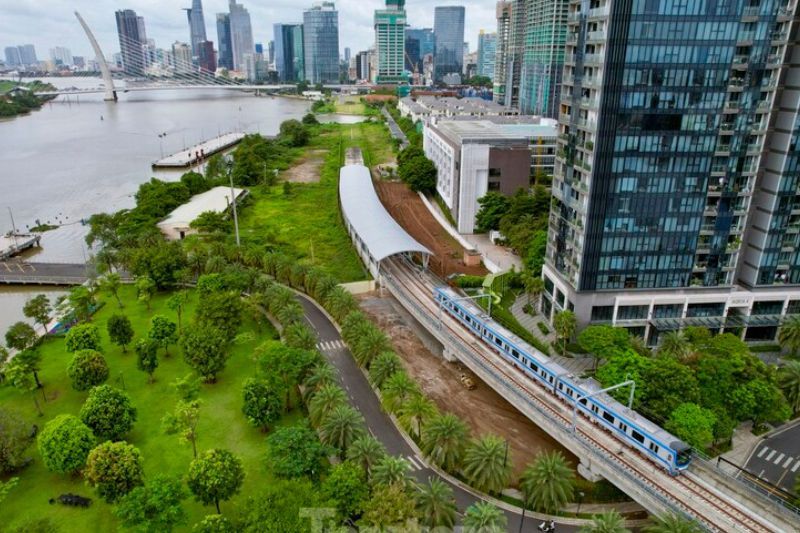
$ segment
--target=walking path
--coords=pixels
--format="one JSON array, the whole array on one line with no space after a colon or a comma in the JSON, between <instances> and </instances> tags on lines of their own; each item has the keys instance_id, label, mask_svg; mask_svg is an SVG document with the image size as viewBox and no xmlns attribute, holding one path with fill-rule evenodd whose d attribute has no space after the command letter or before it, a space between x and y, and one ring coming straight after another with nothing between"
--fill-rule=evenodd
<instances>
[{"instance_id":1,"label":"walking path","mask_svg":"<svg viewBox=\"0 0 800 533\"><path fill-rule=\"evenodd\" d=\"M163 158L153 163L153 168L184 168L195 164L203 159L207 158L216 153L238 144L244 138L245 134L236 132L225 134L198 144Z\"/></svg>"},{"instance_id":2,"label":"walking path","mask_svg":"<svg viewBox=\"0 0 800 533\"><path fill-rule=\"evenodd\" d=\"M390 130L392 137L401 141L400 149L404 149L409 145L407 137L391 115L386 109L387 108L382 108L382 115L386 118L387 124Z\"/></svg>"}]
</instances>

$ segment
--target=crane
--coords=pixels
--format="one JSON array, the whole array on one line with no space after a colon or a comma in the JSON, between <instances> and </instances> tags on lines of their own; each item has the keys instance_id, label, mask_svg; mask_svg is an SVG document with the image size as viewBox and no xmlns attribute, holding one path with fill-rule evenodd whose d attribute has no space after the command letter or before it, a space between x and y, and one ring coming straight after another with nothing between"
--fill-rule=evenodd
<instances>
[{"instance_id":1,"label":"crane","mask_svg":"<svg viewBox=\"0 0 800 533\"><path fill-rule=\"evenodd\" d=\"M406 59L413 68L412 80L414 85L419 85L419 77L418 66L417 62L413 62L407 51L404 52Z\"/></svg>"}]
</instances>

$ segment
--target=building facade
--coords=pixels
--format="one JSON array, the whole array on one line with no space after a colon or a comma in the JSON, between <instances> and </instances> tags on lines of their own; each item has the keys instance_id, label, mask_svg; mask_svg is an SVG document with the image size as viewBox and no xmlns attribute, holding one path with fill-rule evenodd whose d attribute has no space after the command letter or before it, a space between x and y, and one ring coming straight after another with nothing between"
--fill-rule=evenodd
<instances>
[{"instance_id":1,"label":"building facade","mask_svg":"<svg viewBox=\"0 0 800 533\"><path fill-rule=\"evenodd\" d=\"M57 65L72 66L73 62L73 57L70 50L67 48L59 46L50 49L50 56L52 61Z\"/></svg>"},{"instance_id":2,"label":"building facade","mask_svg":"<svg viewBox=\"0 0 800 533\"><path fill-rule=\"evenodd\" d=\"M250 15L246 8L242 4L237 4L235 0L230 0L229 7L230 35L233 69L239 72L245 72L248 60L253 60L246 57L254 55L254 43Z\"/></svg>"},{"instance_id":3,"label":"building facade","mask_svg":"<svg viewBox=\"0 0 800 533\"><path fill-rule=\"evenodd\" d=\"M562 309L574 310L580 324L607 323L625 327L654 346L665 332L691 325L740 334L749 341L774 339L783 315L800 312L800 280L798 174L800 110L796 87L800 81L800 70L789 58L797 55L796 2L767 0L755 3L661 1L595 2L590 5L570 0L560 118L560 131L544 278L543 312L550 316Z\"/></svg>"},{"instance_id":4,"label":"building facade","mask_svg":"<svg viewBox=\"0 0 800 533\"><path fill-rule=\"evenodd\" d=\"M460 76L463 70L464 27L465 11L464 6L439 6L435 8L434 17L435 52L434 63L434 81L440 81L447 75L455 74Z\"/></svg>"},{"instance_id":5,"label":"building facade","mask_svg":"<svg viewBox=\"0 0 800 533\"><path fill-rule=\"evenodd\" d=\"M198 58L201 56L203 43L207 41L206 29L202 5L202 0L192 0L192 8L186 9L190 33L190 40L193 57Z\"/></svg>"},{"instance_id":6,"label":"building facade","mask_svg":"<svg viewBox=\"0 0 800 533\"><path fill-rule=\"evenodd\" d=\"M405 37L406 15L404 8L405 0L386 0L385 9L376 10L374 14L375 46L378 57L378 69L376 82L380 84L385 83L398 83L406 81L408 77L404 76L405 67Z\"/></svg>"},{"instance_id":7,"label":"building facade","mask_svg":"<svg viewBox=\"0 0 800 533\"><path fill-rule=\"evenodd\" d=\"M294 82L303 81L305 76L303 42L304 42L303 31L303 26L300 24L276 24L272 27L274 32L275 66L279 81L284 82Z\"/></svg>"},{"instance_id":8,"label":"building facade","mask_svg":"<svg viewBox=\"0 0 800 533\"><path fill-rule=\"evenodd\" d=\"M519 81L521 72L522 38L523 31L524 9L525 5L522 0L501 0L496 3L497 35L495 65L495 75L493 81L493 97L494 101L509 108L518 107L519 95Z\"/></svg>"},{"instance_id":9,"label":"building facade","mask_svg":"<svg viewBox=\"0 0 800 533\"><path fill-rule=\"evenodd\" d=\"M20 57L20 63L23 65L30 66L38 64L37 55L33 44L26 44L18 46L19 53Z\"/></svg>"},{"instance_id":10,"label":"building facade","mask_svg":"<svg viewBox=\"0 0 800 533\"><path fill-rule=\"evenodd\" d=\"M123 68L126 74L131 75L139 76L143 75L146 67L146 63L143 48L146 43L146 35L143 18L138 16L135 11L127 9L125 10L120 10L115 13Z\"/></svg>"},{"instance_id":11,"label":"building facade","mask_svg":"<svg viewBox=\"0 0 800 533\"><path fill-rule=\"evenodd\" d=\"M356 58L356 76L359 81L369 80L369 51L362 51L357 53Z\"/></svg>"},{"instance_id":12,"label":"building facade","mask_svg":"<svg viewBox=\"0 0 800 533\"><path fill-rule=\"evenodd\" d=\"M429 28L413 29L408 27L405 31L406 65L406 69L410 72L414 72L416 66L416 72L421 75L424 73L424 65L425 57L428 56L432 59L435 51L435 39L433 29Z\"/></svg>"},{"instance_id":13,"label":"building facade","mask_svg":"<svg viewBox=\"0 0 800 533\"><path fill-rule=\"evenodd\" d=\"M477 75L494 79L496 53L497 37L497 33L485 33L481 29L478 40L477 63Z\"/></svg>"},{"instance_id":14,"label":"building facade","mask_svg":"<svg viewBox=\"0 0 800 533\"><path fill-rule=\"evenodd\" d=\"M214 73L217 67L217 59L213 41L204 41L199 44L199 54L198 61L199 67L207 72Z\"/></svg>"},{"instance_id":15,"label":"building facade","mask_svg":"<svg viewBox=\"0 0 800 533\"><path fill-rule=\"evenodd\" d=\"M218 43L218 60L217 58L218 67L233 70L233 54L230 27L230 16L226 13L220 13L216 15Z\"/></svg>"},{"instance_id":16,"label":"building facade","mask_svg":"<svg viewBox=\"0 0 800 533\"><path fill-rule=\"evenodd\" d=\"M322 83L339 83L339 56L338 13L333 2L321 2L315 4L303 13L304 64L306 81L313 84Z\"/></svg>"},{"instance_id":17,"label":"building facade","mask_svg":"<svg viewBox=\"0 0 800 533\"><path fill-rule=\"evenodd\" d=\"M4 51L5 55L5 61L6 65L10 67L19 66L22 64L18 47L14 46L9 47L5 47Z\"/></svg>"}]
</instances>

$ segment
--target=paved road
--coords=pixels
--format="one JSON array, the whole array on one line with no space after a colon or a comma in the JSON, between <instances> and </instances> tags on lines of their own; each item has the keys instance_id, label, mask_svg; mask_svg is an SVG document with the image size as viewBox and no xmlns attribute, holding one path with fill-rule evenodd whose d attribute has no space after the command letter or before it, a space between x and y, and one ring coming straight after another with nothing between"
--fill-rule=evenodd
<instances>
[{"instance_id":1,"label":"paved road","mask_svg":"<svg viewBox=\"0 0 800 533\"><path fill-rule=\"evenodd\" d=\"M0 283L11 284L42 284L65 285L79 285L87 281L87 266L82 264L38 263L29 263L17 261L5 261L0 263Z\"/></svg>"},{"instance_id":2,"label":"paved road","mask_svg":"<svg viewBox=\"0 0 800 533\"><path fill-rule=\"evenodd\" d=\"M421 482L426 482L431 477L438 477L437 473L426 466L425 461L415 453L401 435L381 406L368 381L356 363L334 325L330 321L309 299L303 296L297 296L304 309L306 320L316 333L320 350L337 370L340 383L350 398L351 403L363 414L370 433L382 443L390 454L403 457L409 461L412 467L414 477ZM462 488L443 479L453 490L460 514L477 498ZM519 531L520 515L506 511L508 519L509 531ZM521 531L532 533L536 533L540 521L526 517ZM568 525L558 524L556 532L576 532L578 528Z\"/></svg>"},{"instance_id":3,"label":"paved road","mask_svg":"<svg viewBox=\"0 0 800 533\"><path fill-rule=\"evenodd\" d=\"M794 493L795 480L800 474L800 422L792 424L784 430L780 430L757 445L745 466L745 470L789 492Z\"/></svg>"},{"instance_id":4,"label":"paved road","mask_svg":"<svg viewBox=\"0 0 800 533\"><path fill-rule=\"evenodd\" d=\"M384 108L382 111L383 116L386 118L392 137L401 140L401 148L405 148L408 144L408 140L405 134L388 111Z\"/></svg>"}]
</instances>

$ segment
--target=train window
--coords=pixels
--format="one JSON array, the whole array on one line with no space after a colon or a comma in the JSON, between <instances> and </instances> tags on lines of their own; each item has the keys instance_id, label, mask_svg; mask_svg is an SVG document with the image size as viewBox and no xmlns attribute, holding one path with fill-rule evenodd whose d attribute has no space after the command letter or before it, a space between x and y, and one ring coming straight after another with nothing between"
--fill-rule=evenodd
<instances>
[{"instance_id":1,"label":"train window","mask_svg":"<svg viewBox=\"0 0 800 533\"><path fill-rule=\"evenodd\" d=\"M573 396L573 392L572 389L567 389L567 393L569 396Z\"/></svg>"},{"instance_id":2,"label":"train window","mask_svg":"<svg viewBox=\"0 0 800 533\"><path fill-rule=\"evenodd\" d=\"M627 424L621 422L620 424L620 428L623 432L627 432L628 427Z\"/></svg>"},{"instance_id":3,"label":"train window","mask_svg":"<svg viewBox=\"0 0 800 533\"><path fill-rule=\"evenodd\" d=\"M593 404L591 407L591 409L594 413L598 413L598 406Z\"/></svg>"},{"instance_id":4,"label":"train window","mask_svg":"<svg viewBox=\"0 0 800 533\"><path fill-rule=\"evenodd\" d=\"M538 366L532 362L529 361L529 365L531 369L535 372L538 372Z\"/></svg>"},{"instance_id":5,"label":"train window","mask_svg":"<svg viewBox=\"0 0 800 533\"><path fill-rule=\"evenodd\" d=\"M578 400L582 405L586 406L587 404L587 400L586 398L582 398Z\"/></svg>"},{"instance_id":6,"label":"train window","mask_svg":"<svg viewBox=\"0 0 800 533\"><path fill-rule=\"evenodd\" d=\"M659 450L659 446L651 442L649 445L650 450L657 453Z\"/></svg>"},{"instance_id":7,"label":"train window","mask_svg":"<svg viewBox=\"0 0 800 533\"><path fill-rule=\"evenodd\" d=\"M553 376L549 376L548 379L548 381L552 384L554 380Z\"/></svg>"},{"instance_id":8,"label":"train window","mask_svg":"<svg viewBox=\"0 0 800 533\"><path fill-rule=\"evenodd\" d=\"M558 385L558 389L561 390L563 390L563 383L559 383Z\"/></svg>"},{"instance_id":9,"label":"train window","mask_svg":"<svg viewBox=\"0 0 800 533\"><path fill-rule=\"evenodd\" d=\"M515 349L512 348L511 351L514 356L517 357L519 356L519 352Z\"/></svg>"},{"instance_id":10,"label":"train window","mask_svg":"<svg viewBox=\"0 0 800 533\"><path fill-rule=\"evenodd\" d=\"M500 338L496 337L494 337L494 341L498 346L502 346L502 342Z\"/></svg>"},{"instance_id":11,"label":"train window","mask_svg":"<svg viewBox=\"0 0 800 533\"><path fill-rule=\"evenodd\" d=\"M632 430L632 437L639 442L643 444L644 442L644 436L635 430Z\"/></svg>"},{"instance_id":12,"label":"train window","mask_svg":"<svg viewBox=\"0 0 800 533\"><path fill-rule=\"evenodd\" d=\"M612 423L615 421L615 417L611 414L606 411L604 411L602 415L604 419L611 423Z\"/></svg>"}]
</instances>

